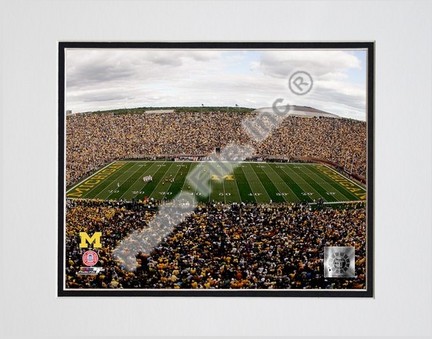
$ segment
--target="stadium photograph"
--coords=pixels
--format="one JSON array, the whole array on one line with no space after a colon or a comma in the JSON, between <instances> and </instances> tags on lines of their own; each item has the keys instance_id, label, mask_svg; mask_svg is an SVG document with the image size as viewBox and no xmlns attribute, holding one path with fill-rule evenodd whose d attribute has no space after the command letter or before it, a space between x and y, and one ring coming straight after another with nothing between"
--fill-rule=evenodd
<instances>
[{"instance_id":1,"label":"stadium photograph","mask_svg":"<svg viewBox=\"0 0 432 339\"><path fill-rule=\"evenodd\" d=\"M373 43L72 43L64 42L59 45L59 205L58 295L65 296L275 296L373 297Z\"/></svg>"}]
</instances>

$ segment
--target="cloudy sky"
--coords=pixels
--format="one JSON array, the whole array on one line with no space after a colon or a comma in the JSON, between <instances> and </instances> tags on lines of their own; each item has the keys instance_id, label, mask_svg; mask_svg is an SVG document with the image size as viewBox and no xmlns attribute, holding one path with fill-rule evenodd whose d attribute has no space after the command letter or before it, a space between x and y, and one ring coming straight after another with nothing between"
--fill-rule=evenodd
<instances>
[{"instance_id":1,"label":"cloudy sky","mask_svg":"<svg viewBox=\"0 0 432 339\"><path fill-rule=\"evenodd\" d=\"M66 109L78 112L113 109L118 108L180 106L239 106L256 108L271 106L276 99L283 98L285 103L309 106L346 117L362 120L366 119L366 91L367 52L360 50L202 50L153 49L67 49L66 54ZM300 70L310 73L314 81L312 91L303 96L295 95L289 90L288 81L291 74Z\"/></svg>"}]
</instances>

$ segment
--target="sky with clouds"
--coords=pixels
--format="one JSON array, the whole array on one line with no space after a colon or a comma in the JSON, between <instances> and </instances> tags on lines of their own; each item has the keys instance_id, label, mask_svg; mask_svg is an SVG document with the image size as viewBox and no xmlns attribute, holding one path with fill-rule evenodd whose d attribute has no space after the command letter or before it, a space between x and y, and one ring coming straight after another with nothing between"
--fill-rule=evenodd
<instances>
[{"instance_id":1,"label":"sky with clouds","mask_svg":"<svg viewBox=\"0 0 432 339\"><path fill-rule=\"evenodd\" d=\"M197 106L238 106L255 108L271 106L276 99L283 98L285 103L312 107L345 117L366 121L367 77L367 52L363 50L217 50L137 49L67 49L66 54L66 109L78 112L140 107ZM289 89L288 82L290 75L299 70L307 71L313 77L313 88L308 94L301 96L293 94Z\"/></svg>"}]
</instances>

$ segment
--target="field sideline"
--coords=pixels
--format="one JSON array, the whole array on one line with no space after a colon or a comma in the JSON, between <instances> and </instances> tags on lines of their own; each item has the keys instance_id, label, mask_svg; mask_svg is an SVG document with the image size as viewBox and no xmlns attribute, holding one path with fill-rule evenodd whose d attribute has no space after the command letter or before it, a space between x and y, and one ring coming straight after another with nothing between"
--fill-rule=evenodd
<instances>
[{"instance_id":1,"label":"field sideline","mask_svg":"<svg viewBox=\"0 0 432 339\"><path fill-rule=\"evenodd\" d=\"M190 171L197 166L200 162L176 161L116 161L106 166L67 191L67 197L73 199L91 199L131 201L135 199L153 198L159 200L173 198L181 191L196 195L197 200L204 202L214 201L227 203L238 202L256 203L281 202L312 202L320 198L329 203L366 200L366 192L365 188L323 164L294 163L241 162L235 169L233 173L221 178L210 172L211 164L203 162L203 175L207 176L211 186L211 192L209 196L203 196L198 192L194 191L185 179ZM151 175L154 181L145 183L142 178Z\"/></svg>"}]
</instances>

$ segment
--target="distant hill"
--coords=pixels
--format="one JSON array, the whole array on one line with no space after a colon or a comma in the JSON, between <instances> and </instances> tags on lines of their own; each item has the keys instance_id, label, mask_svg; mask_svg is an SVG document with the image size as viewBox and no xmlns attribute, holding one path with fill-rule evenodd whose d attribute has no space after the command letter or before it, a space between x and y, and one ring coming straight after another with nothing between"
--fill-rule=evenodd
<instances>
[{"instance_id":1,"label":"distant hill","mask_svg":"<svg viewBox=\"0 0 432 339\"><path fill-rule=\"evenodd\" d=\"M309 117L320 117L337 118L341 118L338 115L320 110L316 109L312 107L291 105L290 108L290 115L294 116ZM271 107L263 107L258 109L257 109L253 112L255 113L264 112L269 111L269 112L273 110L273 108ZM281 111L282 109L287 106L280 106Z\"/></svg>"}]
</instances>

